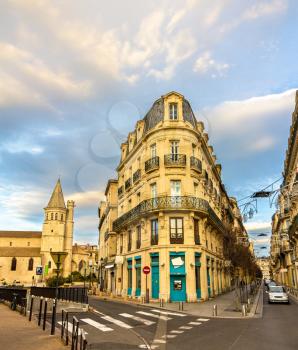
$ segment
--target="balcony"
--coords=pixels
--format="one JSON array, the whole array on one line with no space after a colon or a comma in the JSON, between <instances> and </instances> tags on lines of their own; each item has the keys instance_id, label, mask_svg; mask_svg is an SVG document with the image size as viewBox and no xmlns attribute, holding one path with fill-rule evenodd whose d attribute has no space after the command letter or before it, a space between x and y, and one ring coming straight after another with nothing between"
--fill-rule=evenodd
<instances>
[{"instance_id":1,"label":"balcony","mask_svg":"<svg viewBox=\"0 0 298 350\"><path fill-rule=\"evenodd\" d=\"M292 250L290 244L291 243L287 240L282 240L281 243L281 252L286 253L290 252Z\"/></svg>"},{"instance_id":2,"label":"balcony","mask_svg":"<svg viewBox=\"0 0 298 350\"><path fill-rule=\"evenodd\" d=\"M132 182L130 177L129 179L125 181L125 190L127 191L131 188Z\"/></svg>"},{"instance_id":3,"label":"balcony","mask_svg":"<svg viewBox=\"0 0 298 350\"><path fill-rule=\"evenodd\" d=\"M190 165L191 169L192 169L200 173L202 173L202 162L197 158L193 156L191 156L190 159Z\"/></svg>"},{"instance_id":4,"label":"balcony","mask_svg":"<svg viewBox=\"0 0 298 350\"><path fill-rule=\"evenodd\" d=\"M185 167L186 165L186 155L182 154L169 154L164 156L164 163L166 167Z\"/></svg>"},{"instance_id":5,"label":"balcony","mask_svg":"<svg viewBox=\"0 0 298 350\"><path fill-rule=\"evenodd\" d=\"M151 237L151 245L158 245L158 238L156 237Z\"/></svg>"},{"instance_id":6,"label":"balcony","mask_svg":"<svg viewBox=\"0 0 298 350\"><path fill-rule=\"evenodd\" d=\"M122 186L118 188L118 197L121 197L123 194L123 186Z\"/></svg>"},{"instance_id":7,"label":"balcony","mask_svg":"<svg viewBox=\"0 0 298 350\"><path fill-rule=\"evenodd\" d=\"M145 162L145 169L146 173L153 171L157 169L159 169L159 157L157 156L155 157L153 157L149 159Z\"/></svg>"},{"instance_id":8,"label":"balcony","mask_svg":"<svg viewBox=\"0 0 298 350\"><path fill-rule=\"evenodd\" d=\"M140 216L144 215L148 213L163 210L175 211L178 210L189 210L201 213L203 216L207 216L211 222L217 229L223 233L227 232L226 231L225 227L220 219L209 205L207 201L203 199L197 197L187 196L162 196L142 201L142 202L138 205L115 220L113 224L113 231L118 232L132 222L140 218Z\"/></svg>"},{"instance_id":9,"label":"balcony","mask_svg":"<svg viewBox=\"0 0 298 350\"><path fill-rule=\"evenodd\" d=\"M140 180L141 176L141 171L139 168L133 175L133 182L134 184L138 182Z\"/></svg>"}]
</instances>

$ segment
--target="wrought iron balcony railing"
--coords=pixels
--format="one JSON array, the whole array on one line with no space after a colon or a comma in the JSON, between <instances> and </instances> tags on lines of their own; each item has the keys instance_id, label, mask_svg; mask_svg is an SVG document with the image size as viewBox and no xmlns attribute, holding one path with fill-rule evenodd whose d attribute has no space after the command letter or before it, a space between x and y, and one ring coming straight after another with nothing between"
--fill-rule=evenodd
<instances>
[{"instance_id":1,"label":"wrought iron balcony railing","mask_svg":"<svg viewBox=\"0 0 298 350\"><path fill-rule=\"evenodd\" d=\"M156 237L151 237L151 245L158 245L158 238Z\"/></svg>"},{"instance_id":2,"label":"wrought iron balcony railing","mask_svg":"<svg viewBox=\"0 0 298 350\"><path fill-rule=\"evenodd\" d=\"M118 188L118 195L120 198L123 194L123 186L122 186Z\"/></svg>"},{"instance_id":3,"label":"wrought iron balcony railing","mask_svg":"<svg viewBox=\"0 0 298 350\"><path fill-rule=\"evenodd\" d=\"M141 171L139 168L133 175L133 183L135 183L139 181L141 177Z\"/></svg>"},{"instance_id":4,"label":"wrought iron balcony railing","mask_svg":"<svg viewBox=\"0 0 298 350\"><path fill-rule=\"evenodd\" d=\"M149 159L145 162L145 171L148 172L155 170L159 168L159 157L157 156L155 157L153 157Z\"/></svg>"},{"instance_id":5,"label":"wrought iron balcony railing","mask_svg":"<svg viewBox=\"0 0 298 350\"><path fill-rule=\"evenodd\" d=\"M200 160L197 158L193 156L191 156L190 159L190 165L191 169L192 169L200 173L202 173L202 164L201 160Z\"/></svg>"},{"instance_id":6,"label":"wrought iron balcony railing","mask_svg":"<svg viewBox=\"0 0 298 350\"><path fill-rule=\"evenodd\" d=\"M162 196L142 201L139 205L138 205L115 220L113 224L113 231L117 232L130 223L146 213L151 212L162 210L191 210L199 212L206 216L209 216L210 219L221 232L225 233L226 229L222 222L218 217L209 204L206 200L197 197L189 196Z\"/></svg>"},{"instance_id":7,"label":"wrought iron balcony railing","mask_svg":"<svg viewBox=\"0 0 298 350\"><path fill-rule=\"evenodd\" d=\"M184 154L176 154L172 153L174 154L169 154L164 156L164 162L165 166L181 167L185 167L186 165L186 155Z\"/></svg>"},{"instance_id":8,"label":"wrought iron balcony railing","mask_svg":"<svg viewBox=\"0 0 298 350\"><path fill-rule=\"evenodd\" d=\"M130 177L129 179L125 181L125 190L129 190L131 188L132 182Z\"/></svg>"}]
</instances>

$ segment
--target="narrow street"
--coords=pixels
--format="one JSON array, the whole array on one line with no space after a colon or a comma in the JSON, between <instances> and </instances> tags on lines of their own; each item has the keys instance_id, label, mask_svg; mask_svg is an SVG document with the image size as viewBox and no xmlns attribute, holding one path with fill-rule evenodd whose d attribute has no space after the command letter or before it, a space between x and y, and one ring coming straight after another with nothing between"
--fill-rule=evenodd
<instances>
[{"instance_id":1,"label":"narrow street","mask_svg":"<svg viewBox=\"0 0 298 350\"><path fill-rule=\"evenodd\" d=\"M298 312L298 304L292 299L290 305L268 305L267 294L264 293L263 318L243 319L225 319L188 316L182 313L157 309L90 298L90 304L96 311L76 315L80 321L81 327L88 333L87 338L91 349L172 349L192 350L200 347L211 350L218 349L249 349L254 350L267 349L292 350L297 349L298 337L296 326L296 316Z\"/></svg>"}]
</instances>

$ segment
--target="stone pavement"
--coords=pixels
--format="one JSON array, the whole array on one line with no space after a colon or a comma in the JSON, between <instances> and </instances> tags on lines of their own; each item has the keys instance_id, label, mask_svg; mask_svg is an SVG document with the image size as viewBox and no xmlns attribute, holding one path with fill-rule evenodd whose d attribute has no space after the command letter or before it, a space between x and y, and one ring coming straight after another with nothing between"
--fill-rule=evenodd
<instances>
[{"instance_id":1,"label":"stone pavement","mask_svg":"<svg viewBox=\"0 0 298 350\"><path fill-rule=\"evenodd\" d=\"M37 327L36 322L31 322L17 311L13 311L7 306L3 304L0 304L0 344L1 349L14 350L54 350L58 350L67 349L63 345L58 336L49 336L49 329L45 331L42 331L41 327Z\"/></svg>"}]
</instances>

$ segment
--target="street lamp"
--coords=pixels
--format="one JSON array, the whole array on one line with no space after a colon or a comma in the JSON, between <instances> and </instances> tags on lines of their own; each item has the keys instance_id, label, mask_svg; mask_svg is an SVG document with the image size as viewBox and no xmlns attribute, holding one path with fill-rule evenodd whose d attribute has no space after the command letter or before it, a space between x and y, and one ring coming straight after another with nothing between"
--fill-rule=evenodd
<instances>
[{"instance_id":1,"label":"street lamp","mask_svg":"<svg viewBox=\"0 0 298 350\"><path fill-rule=\"evenodd\" d=\"M93 264L92 258L91 260L90 258L89 263L90 276L89 283L89 289L93 288L92 287L92 282L93 284L92 277L93 272L92 274L93 268L92 270Z\"/></svg>"},{"instance_id":2,"label":"street lamp","mask_svg":"<svg viewBox=\"0 0 298 350\"><path fill-rule=\"evenodd\" d=\"M57 269L56 270L56 280L55 293L55 297L53 305L53 312L51 330L51 334L52 336L55 332L56 317L56 313L58 294L58 283L60 270L61 266L63 263L67 254L66 252L54 252L50 251L51 256L53 260L56 265Z\"/></svg>"}]
</instances>

